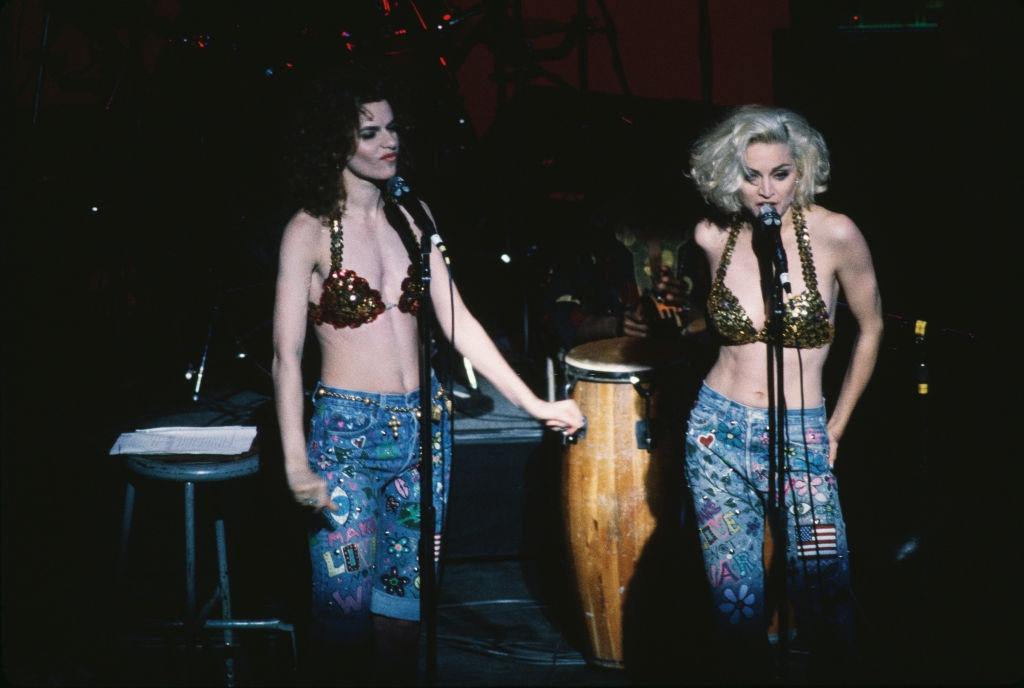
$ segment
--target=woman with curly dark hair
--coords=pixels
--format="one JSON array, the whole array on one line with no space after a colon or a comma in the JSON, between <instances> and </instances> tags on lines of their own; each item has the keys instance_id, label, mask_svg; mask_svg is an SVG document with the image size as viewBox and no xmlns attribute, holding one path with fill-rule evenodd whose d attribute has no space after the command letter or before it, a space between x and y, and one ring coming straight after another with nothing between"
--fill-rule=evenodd
<instances>
[{"instance_id":1,"label":"woman with curly dark hair","mask_svg":"<svg viewBox=\"0 0 1024 688\"><path fill-rule=\"evenodd\" d=\"M419 421L433 420L434 503L438 514L434 553L438 552L449 474L450 439L447 433L445 392L434 380L429 415L419 412L418 336L416 318L422 294L415 249L421 230L407 212L396 205L386 208L385 182L395 174L401 149L399 133L386 90L374 76L353 70L319 78L303 99L290 132L291 183L299 210L285 228L281 245L274 314L274 386L288 483L296 502L325 514L324 526L310 536L313 608L311 638L319 664L341 682L352 681L354 668L366 655L346 656L346 650L360 652L371 637L377 658L371 681L393 678L409 682L415 669L419 612ZM441 330L448 339L457 331L456 348L514 404L552 428L574 433L584 422L574 401L541 401L513 371L448 280L434 278L429 288ZM313 394L314 410L309 437L304 433L301 361L307 320L312 321L322 356L320 379ZM446 265L435 246L430 257L432 274L445 275Z\"/></svg>"}]
</instances>

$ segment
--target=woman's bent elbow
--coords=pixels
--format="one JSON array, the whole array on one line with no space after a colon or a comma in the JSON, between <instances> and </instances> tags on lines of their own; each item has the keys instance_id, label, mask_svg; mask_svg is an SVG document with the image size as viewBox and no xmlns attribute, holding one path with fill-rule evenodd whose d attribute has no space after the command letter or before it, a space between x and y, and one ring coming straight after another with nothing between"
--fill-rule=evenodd
<instances>
[{"instance_id":1,"label":"woman's bent elbow","mask_svg":"<svg viewBox=\"0 0 1024 688\"><path fill-rule=\"evenodd\" d=\"M282 377L287 377L289 373L292 373L300 369L301 363L300 358L292 354L282 354L276 351L272 359L271 370L272 376L275 381Z\"/></svg>"}]
</instances>

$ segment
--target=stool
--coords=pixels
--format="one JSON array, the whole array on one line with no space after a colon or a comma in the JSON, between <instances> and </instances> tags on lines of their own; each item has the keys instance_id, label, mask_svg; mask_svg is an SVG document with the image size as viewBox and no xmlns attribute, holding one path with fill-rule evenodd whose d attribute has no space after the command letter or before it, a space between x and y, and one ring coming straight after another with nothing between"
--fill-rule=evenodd
<instances>
[{"instance_id":1,"label":"stool","mask_svg":"<svg viewBox=\"0 0 1024 688\"><path fill-rule=\"evenodd\" d=\"M184 627L188 635L190 650L195 644L195 638L200 629L223 630L225 646L228 650L225 666L225 684L234 686L234 660L230 652L234 644L233 629L273 630L290 634L293 668L297 657L294 626L278 619L241 620L232 618L230 590L224 522L222 516L218 514L215 520L215 529L219 583L209 601L197 612L196 599L195 490L196 482L220 482L253 475L259 471L259 453L242 457L211 457L205 454L203 460L175 455L123 455L124 465L132 475L158 480L182 482L184 490L185 574L186 596L186 612L184 621L162 624L171 627ZM122 580L125 572L127 547L132 524L136 489L130 476L126 488L119 547L117 570L118 580ZM209 612L219 599L222 613L220 619L207 619Z\"/></svg>"}]
</instances>

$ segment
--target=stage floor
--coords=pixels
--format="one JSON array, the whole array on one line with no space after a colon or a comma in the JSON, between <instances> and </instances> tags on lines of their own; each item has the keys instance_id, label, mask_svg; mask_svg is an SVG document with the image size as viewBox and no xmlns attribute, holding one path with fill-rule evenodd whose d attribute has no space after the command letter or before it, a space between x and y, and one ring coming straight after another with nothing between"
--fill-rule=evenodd
<instances>
[{"instance_id":1,"label":"stage floor","mask_svg":"<svg viewBox=\"0 0 1024 688\"><path fill-rule=\"evenodd\" d=\"M105 455L127 417L142 425L158 416L142 408L121 408L118 414L83 407L70 413L13 413L4 456L3 621L4 678L13 685L211 685L221 680L223 643L211 635L185 675L184 650L173 636L151 630L139 620L180 615L184 597L180 490L154 484L139 492L127 580L116 586L114 576L125 477L117 459ZM584 663L587 647L559 534L562 529L557 474L560 444L519 413L499 405L494 416L458 426L451 521L440 586L437 669L438 685L610 685L701 684L706 662L700 643L699 577L658 579L631 632L633 652L626 671L595 668ZM897 491L912 461L889 465L883 481L865 471L882 463L853 438L844 446L849 462L839 470L850 537L862 657L857 684L1006 684L1021 677L1016 583L999 573L1015 571L1019 538L948 507L949 484L963 478L935 469L912 500ZM220 492L199 490L199 504L218 496L226 506L235 616L300 620L308 583L302 514L284 490L280 468L269 456L259 477ZM301 685L285 636L261 633L241 634L236 665L239 685ZM174 422L189 424L214 409L227 425L240 408L267 414L266 395L235 390L205 409L184 409ZM204 508L200 505L200 602L211 588L212 542Z\"/></svg>"}]
</instances>

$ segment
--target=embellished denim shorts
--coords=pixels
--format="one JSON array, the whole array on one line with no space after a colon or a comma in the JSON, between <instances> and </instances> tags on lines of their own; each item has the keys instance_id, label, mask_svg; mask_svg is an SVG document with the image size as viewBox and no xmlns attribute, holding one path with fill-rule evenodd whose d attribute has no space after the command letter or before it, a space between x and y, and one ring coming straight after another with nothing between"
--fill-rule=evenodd
<instances>
[{"instance_id":1,"label":"embellished denim shorts","mask_svg":"<svg viewBox=\"0 0 1024 688\"><path fill-rule=\"evenodd\" d=\"M326 640L356 640L370 633L370 613L406 620L419 619L420 564L418 554L420 527L419 391L402 394L377 394L318 385L313 396L314 409L307 454L311 468L326 481L330 499L340 508L335 513L324 509L319 525L310 536L314 636ZM432 409L423 416L432 422L433 503L436 516L434 539L435 564L439 557L441 530L444 522L450 471L451 444L448 401L435 379L432 385Z\"/></svg>"}]
</instances>

